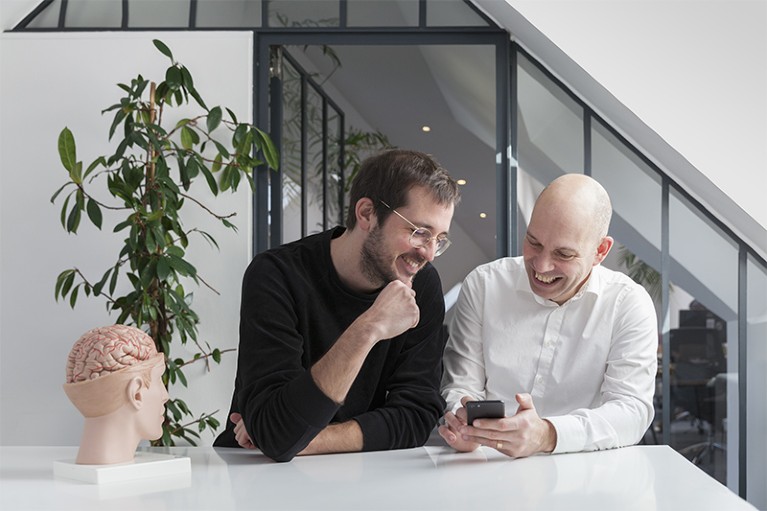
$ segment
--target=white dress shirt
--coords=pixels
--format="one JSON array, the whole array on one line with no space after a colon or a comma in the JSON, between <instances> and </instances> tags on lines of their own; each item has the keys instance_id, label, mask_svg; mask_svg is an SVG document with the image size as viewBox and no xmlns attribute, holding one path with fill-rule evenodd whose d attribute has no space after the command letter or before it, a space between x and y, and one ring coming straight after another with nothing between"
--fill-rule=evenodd
<instances>
[{"instance_id":1,"label":"white dress shirt","mask_svg":"<svg viewBox=\"0 0 767 511\"><path fill-rule=\"evenodd\" d=\"M539 415L552 423L557 433L556 453L605 449L635 444L642 438L654 415L653 399L657 366L657 320L652 300L644 289L625 275L599 266L593 267L590 278L574 297L560 306L533 293L530 287L522 257L500 259L478 267L465 278L458 300L444 357L442 392L450 411L458 409L463 395L478 399L499 399L506 402L506 416L512 416L518 408L514 394L528 392Z\"/></svg>"}]
</instances>

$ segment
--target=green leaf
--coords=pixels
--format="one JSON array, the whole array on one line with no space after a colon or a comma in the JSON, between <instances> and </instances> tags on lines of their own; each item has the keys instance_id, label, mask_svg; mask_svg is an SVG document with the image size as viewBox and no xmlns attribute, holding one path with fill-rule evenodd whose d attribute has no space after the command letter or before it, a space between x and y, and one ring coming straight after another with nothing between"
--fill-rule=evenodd
<instances>
[{"instance_id":1,"label":"green leaf","mask_svg":"<svg viewBox=\"0 0 767 511\"><path fill-rule=\"evenodd\" d=\"M72 309L74 309L76 303L79 287L79 285L74 287L71 293L69 302Z\"/></svg>"},{"instance_id":2,"label":"green leaf","mask_svg":"<svg viewBox=\"0 0 767 511\"><path fill-rule=\"evenodd\" d=\"M218 187L215 179L213 175L209 169L204 165L199 165L199 167L204 176L213 195L218 195ZM214 166L216 165L214 162Z\"/></svg>"},{"instance_id":3,"label":"green leaf","mask_svg":"<svg viewBox=\"0 0 767 511\"><path fill-rule=\"evenodd\" d=\"M81 217L81 209L77 204L73 206L67 219L67 223L66 228L67 232L71 232L76 233L79 226L80 221Z\"/></svg>"},{"instance_id":4,"label":"green leaf","mask_svg":"<svg viewBox=\"0 0 767 511\"><path fill-rule=\"evenodd\" d=\"M66 126L60 133L58 141L58 150L61 161L65 169L72 173L76 165L76 147L74 137L71 131Z\"/></svg>"},{"instance_id":5,"label":"green leaf","mask_svg":"<svg viewBox=\"0 0 767 511\"><path fill-rule=\"evenodd\" d=\"M178 379L183 386L186 387L188 386L188 383L184 374L181 370L178 370L177 373ZM188 413L188 408L184 411Z\"/></svg>"},{"instance_id":6,"label":"green leaf","mask_svg":"<svg viewBox=\"0 0 767 511\"><path fill-rule=\"evenodd\" d=\"M255 126L254 129L258 135L258 137L261 141L260 147L264 155L269 166L273 169L277 169L279 166L279 154L270 137L264 132Z\"/></svg>"},{"instance_id":7,"label":"green leaf","mask_svg":"<svg viewBox=\"0 0 767 511\"><path fill-rule=\"evenodd\" d=\"M170 274L171 270L170 266L165 258L159 258L157 265L157 277L161 280L166 280Z\"/></svg>"},{"instance_id":8,"label":"green leaf","mask_svg":"<svg viewBox=\"0 0 767 511\"><path fill-rule=\"evenodd\" d=\"M217 363L220 363L221 361L221 353L219 349L217 348L212 351L212 356L213 360Z\"/></svg>"},{"instance_id":9,"label":"green leaf","mask_svg":"<svg viewBox=\"0 0 767 511\"><path fill-rule=\"evenodd\" d=\"M233 111L228 108L226 108L227 111L233 123L238 124L237 118Z\"/></svg>"},{"instance_id":10,"label":"green leaf","mask_svg":"<svg viewBox=\"0 0 767 511\"><path fill-rule=\"evenodd\" d=\"M206 122L207 128L209 133L211 133L220 125L222 118L222 112L220 107L216 106L210 112L207 117Z\"/></svg>"},{"instance_id":11,"label":"green leaf","mask_svg":"<svg viewBox=\"0 0 767 511\"><path fill-rule=\"evenodd\" d=\"M172 62L173 60L173 56L171 51L161 40L155 39L153 41L154 46L162 53L168 57Z\"/></svg>"},{"instance_id":12,"label":"green leaf","mask_svg":"<svg viewBox=\"0 0 767 511\"><path fill-rule=\"evenodd\" d=\"M61 294L60 292L61 297L66 296L69 292L71 288L74 281L75 276L75 272L71 271L66 277L61 288Z\"/></svg>"},{"instance_id":13,"label":"green leaf","mask_svg":"<svg viewBox=\"0 0 767 511\"><path fill-rule=\"evenodd\" d=\"M171 90L176 90L181 86L182 78L180 70L176 66L172 66L167 69L165 79L168 86Z\"/></svg>"},{"instance_id":14,"label":"green leaf","mask_svg":"<svg viewBox=\"0 0 767 511\"><path fill-rule=\"evenodd\" d=\"M102 226L102 214L99 205L93 199L89 199L87 203L87 213L92 223L100 230Z\"/></svg>"},{"instance_id":15,"label":"green leaf","mask_svg":"<svg viewBox=\"0 0 767 511\"><path fill-rule=\"evenodd\" d=\"M186 261L176 256L170 255L168 258L168 262L172 268L182 275L187 276L196 276L196 268L192 265Z\"/></svg>"},{"instance_id":16,"label":"green leaf","mask_svg":"<svg viewBox=\"0 0 767 511\"><path fill-rule=\"evenodd\" d=\"M50 200L51 203L54 203L59 194L66 188L66 187L74 185L73 184L72 182L67 182L58 189L52 196Z\"/></svg>"},{"instance_id":17,"label":"green leaf","mask_svg":"<svg viewBox=\"0 0 767 511\"><path fill-rule=\"evenodd\" d=\"M208 110L207 106L202 98L196 90L196 89L191 88L189 92L192 96L203 109Z\"/></svg>"}]
</instances>

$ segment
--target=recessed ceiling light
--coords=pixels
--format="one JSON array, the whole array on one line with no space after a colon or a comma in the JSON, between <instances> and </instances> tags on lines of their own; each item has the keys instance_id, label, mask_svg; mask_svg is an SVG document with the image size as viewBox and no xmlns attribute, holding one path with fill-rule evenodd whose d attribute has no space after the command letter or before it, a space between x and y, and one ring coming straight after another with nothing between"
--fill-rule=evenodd
<instances>
[{"instance_id":1,"label":"recessed ceiling light","mask_svg":"<svg viewBox=\"0 0 767 511\"><path fill-rule=\"evenodd\" d=\"M468 182L464 179L458 179L456 182L457 184L462 186L466 184Z\"/></svg>"},{"instance_id":2,"label":"recessed ceiling light","mask_svg":"<svg viewBox=\"0 0 767 511\"><path fill-rule=\"evenodd\" d=\"M480 218L484 218L483 219L487 217L487 214L483 212L479 214Z\"/></svg>"},{"instance_id":3,"label":"recessed ceiling light","mask_svg":"<svg viewBox=\"0 0 767 511\"><path fill-rule=\"evenodd\" d=\"M431 130L430 126L425 125L421 128L423 132L427 133L431 131Z\"/></svg>"}]
</instances>

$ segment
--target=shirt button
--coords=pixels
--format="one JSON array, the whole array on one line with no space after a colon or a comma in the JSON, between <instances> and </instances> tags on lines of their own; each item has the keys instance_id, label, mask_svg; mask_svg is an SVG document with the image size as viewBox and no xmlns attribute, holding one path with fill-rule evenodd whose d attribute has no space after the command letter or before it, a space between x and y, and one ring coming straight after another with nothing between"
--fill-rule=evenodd
<instances>
[{"instance_id":1,"label":"shirt button","mask_svg":"<svg viewBox=\"0 0 767 511\"><path fill-rule=\"evenodd\" d=\"M537 376L536 377L536 381L538 384L542 384L543 382L543 377L539 375Z\"/></svg>"}]
</instances>

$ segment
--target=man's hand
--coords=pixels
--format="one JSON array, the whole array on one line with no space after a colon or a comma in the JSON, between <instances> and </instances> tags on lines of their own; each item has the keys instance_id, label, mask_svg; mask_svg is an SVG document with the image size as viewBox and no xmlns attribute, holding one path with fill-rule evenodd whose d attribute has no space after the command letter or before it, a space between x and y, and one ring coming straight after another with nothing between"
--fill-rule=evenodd
<instances>
[{"instance_id":1,"label":"man's hand","mask_svg":"<svg viewBox=\"0 0 767 511\"><path fill-rule=\"evenodd\" d=\"M439 426L438 431L441 436L446 442L449 445L459 452L470 452L476 450L480 445L479 443L465 440L460 432L461 428L467 425L467 413L465 407L466 402L472 399L464 396L461 400L463 406L456 410L455 414L448 412L444 415L445 424Z\"/></svg>"},{"instance_id":2,"label":"man's hand","mask_svg":"<svg viewBox=\"0 0 767 511\"><path fill-rule=\"evenodd\" d=\"M476 419L473 426L462 425L459 431L464 442L473 442L494 448L509 456L516 457L525 457L541 452L552 452L556 446L556 431L550 422L540 418L533 404L532 397L527 393L515 395L519 408L514 416L501 419Z\"/></svg>"},{"instance_id":3,"label":"man's hand","mask_svg":"<svg viewBox=\"0 0 767 511\"><path fill-rule=\"evenodd\" d=\"M235 438L240 446L247 449L255 449L257 448L247 433L241 414L233 412L228 419L235 424L234 432L235 434Z\"/></svg>"},{"instance_id":4,"label":"man's hand","mask_svg":"<svg viewBox=\"0 0 767 511\"><path fill-rule=\"evenodd\" d=\"M415 291L398 279L389 283L378 295L373 305L357 319L368 324L373 330L376 340L393 338L414 327L419 323L420 312L415 299Z\"/></svg>"}]
</instances>

